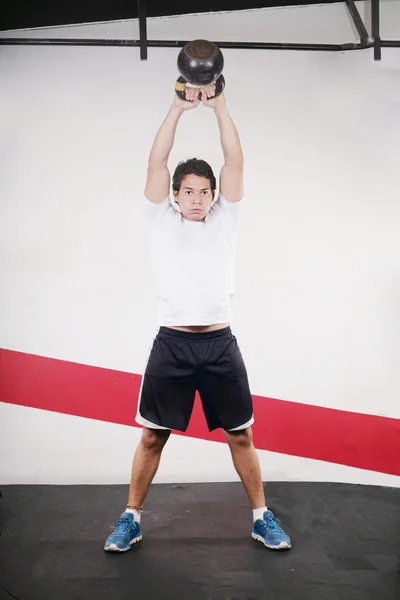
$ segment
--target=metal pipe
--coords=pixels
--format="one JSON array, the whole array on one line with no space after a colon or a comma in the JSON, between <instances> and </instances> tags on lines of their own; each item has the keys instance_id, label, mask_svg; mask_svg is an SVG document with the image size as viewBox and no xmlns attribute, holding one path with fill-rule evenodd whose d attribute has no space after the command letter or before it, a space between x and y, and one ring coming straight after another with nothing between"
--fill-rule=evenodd
<instances>
[{"instance_id":1,"label":"metal pipe","mask_svg":"<svg viewBox=\"0 0 400 600\"><path fill-rule=\"evenodd\" d=\"M381 51L380 28L380 9L379 0L371 0L371 18L372 36L374 40L374 58L376 61L381 60Z\"/></svg>"},{"instance_id":2,"label":"metal pipe","mask_svg":"<svg viewBox=\"0 0 400 600\"><path fill-rule=\"evenodd\" d=\"M339 44L297 43L253 42L215 42L217 46L223 49L251 49L260 50L265 49L313 51L342 51L364 49L364 45L359 43ZM0 38L0 45L43 45L66 46L111 46L140 47L141 43L140 40L116 39L93 39L65 38ZM159 48L163 47L168 48L182 47L188 42L181 40L176 41L166 40L147 40L147 47L152 47Z\"/></svg>"},{"instance_id":3,"label":"metal pipe","mask_svg":"<svg viewBox=\"0 0 400 600\"><path fill-rule=\"evenodd\" d=\"M353 0L345 0L348 9L351 16L360 38L360 42L366 47L368 47L370 37L362 19L358 10Z\"/></svg>"},{"instance_id":4,"label":"metal pipe","mask_svg":"<svg viewBox=\"0 0 400 600\"><path fill-rule=\"evenodd\" d=\"M55 38L0 38L0 45L44 45L67 46L131 46L140 47L140 40L95 39L87 39L69 38L71 39Z\"/></svg>"},{"instance_id":5,"label":"metal pipe","mask_svg":"<svg viewBox=\"0 0 400 600\"><path fill-rule=\"evenodd\" d=\"M232 42L224 41L222 42L215 42L218 47L222 49L253 49L257 50L264 49L292 50L315 51L341 51L341 45L337 44L302 43L287 43L265 42Z\"/></svg>"},{"instance_id":6,"label":"metal pipe","mask_svg":"<svg viewBox=\"0 0 400 600\"><path fill-rule=\"evenodd\" d=\"M139 24L140 46L140 56L141 60L147 60L147 33L146 10L146 0L138 0L138 12Z\"/></svg>"},{"instance_id":7,"label":"metal pipe","mask_svg":"<svg viewBox=\"0 0 400 600\"><path fill-rule=\"evenodd\" d=\"M393 47L400 48L400 40L381 40L380 43L381 43L381 47Z\"/></svg>"}]
</instances>

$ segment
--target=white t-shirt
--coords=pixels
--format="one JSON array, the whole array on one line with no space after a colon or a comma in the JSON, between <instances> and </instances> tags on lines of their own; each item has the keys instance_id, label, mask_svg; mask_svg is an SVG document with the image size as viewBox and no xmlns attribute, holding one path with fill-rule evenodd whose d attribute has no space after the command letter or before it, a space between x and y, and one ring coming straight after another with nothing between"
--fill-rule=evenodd
<instances>
[{"instance_id":1,"label":"white t-shirt","mask_svg":"<svg viewBox=\"0 0 400 600\"><path fill-rule=\"evenodd\" d=\"M162 204L155 204L145 199L150 228L150 250L154 269L158 303L158 321L160 326L185 326L210 325L230 322L232 318L231 303L235 292L234 277L239 213L243 200L237 203L229 203L220 194L204 221L190 221L183 218L177 204L168 197Z\"/></svg>"}]
</instances>

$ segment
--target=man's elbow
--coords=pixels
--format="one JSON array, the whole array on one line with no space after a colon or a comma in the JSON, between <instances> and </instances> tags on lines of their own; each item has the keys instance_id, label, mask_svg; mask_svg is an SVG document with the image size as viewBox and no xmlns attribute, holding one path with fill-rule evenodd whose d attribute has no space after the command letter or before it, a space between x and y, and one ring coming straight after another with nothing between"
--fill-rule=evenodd
<instances>
[{"instance_id":1,"label":"man's elbow","mask_svg":"<svg viewBox=\"0 0 400 600\"><path fill-rule=\"evenodd\" d=\"M168 161L169 160L162 157L154 156L150 155L148 163L148 171L155 171L162 170L167 168Z\"/></svg>"},{"instance_id":2,"label":"man's elbow","mask_svg":"<svg viewBox=\"0 0 400 600\"><path fill-rule=\"evenodd\" d=\"M225 162L224 166L228 172L239 174L237 175L242 175L244 170L244 163L243 158L241 158L235 157L237 158L230 159L226 159Z\"/></svg>"},{"instance_id":3,"label":"man's elbow","mask_svg":"<svg viewBox=\"0 0 400 600\"><path fill-rule=\"evenodd\" d=\"M241 152L231 154L227 153L225 157L225 165L231 169L243 170L244 164L244 158L242 152Z\"/></svg>"}]
</instances>

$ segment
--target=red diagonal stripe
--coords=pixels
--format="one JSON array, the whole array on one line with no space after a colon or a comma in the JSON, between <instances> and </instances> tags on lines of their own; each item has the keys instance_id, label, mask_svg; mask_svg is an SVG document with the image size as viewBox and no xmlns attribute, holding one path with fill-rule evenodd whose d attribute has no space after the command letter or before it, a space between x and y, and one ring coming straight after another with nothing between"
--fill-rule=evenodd
<instances>
[{"instance_id":1,"label":"red diagonal stripe","mask_svg":"<svg viewBox=\"0 0 400 600\"><path fill-rule=\"evenodd\" d=\"M400 476L400 420L396 419L338 410L256 396L253 396L256 422L253 427L254 441L257 448L292 455L316 459ZM134 426L141 376L134 374L53 359L7 350L0 350L0 400L9 403L121 424ZM224 441L220 431L209 433L202 412L200 403L197 398L189 429L184 435L192 437L217 441Z\"/></svg>"}]
</instances>

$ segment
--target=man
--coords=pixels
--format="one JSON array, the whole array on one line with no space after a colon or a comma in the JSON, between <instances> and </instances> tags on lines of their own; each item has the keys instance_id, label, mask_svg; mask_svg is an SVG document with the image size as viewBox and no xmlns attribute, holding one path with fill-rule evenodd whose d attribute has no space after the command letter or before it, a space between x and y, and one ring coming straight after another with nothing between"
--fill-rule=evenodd
<instances>
[{"instance_id":1,"label":"man","mask_svg":"<svg viewBox=\"0 0 400 600\"><path fill-rule=\"evenodd\" d=\"M252 537L272 549L287 549L291 547L291 540L282 529L278 520L266 506L259 462L252 440L253 407L246 369L236 339L230 330L231 302L234 291L234 260L239 212L243 199L243 155L237 130L227 110L224 93L215 98L215 85L201 89L201 101L197 98L198 90L186 89L186 102L176 96L166 118L157 134L150 154L145 195L150 227L150 242L158 292L160 329L153 345L143 380L136 420L143 428L141 439L133 460L132 475L127 507L105 544L105 551L123 552L142 539L140 524L142 506L158 467L163 448L173 430L186 431L193 407L195 392L199 391L209 431L221 427L230 449L234 465L240 477L253 511ZM218 122L225 163L220 173L219 196L215 199L216 181L210 165L194 158L179 164L174 174L172 183L174 202L170 201L170 174L166 165L174 142L177 125L185 111L196 109L201 102L206 107L213 109Z\"/></svg>"}]
</instances>

